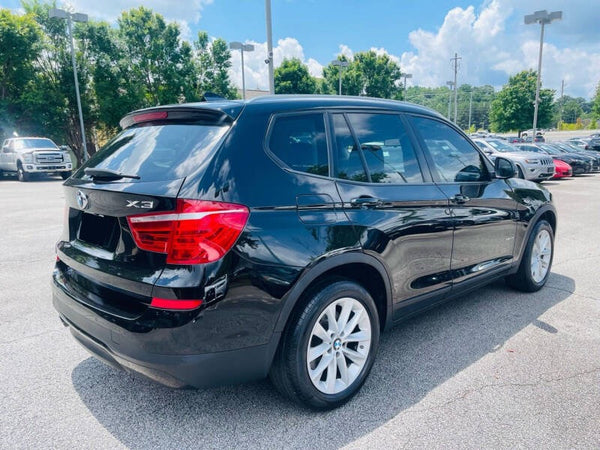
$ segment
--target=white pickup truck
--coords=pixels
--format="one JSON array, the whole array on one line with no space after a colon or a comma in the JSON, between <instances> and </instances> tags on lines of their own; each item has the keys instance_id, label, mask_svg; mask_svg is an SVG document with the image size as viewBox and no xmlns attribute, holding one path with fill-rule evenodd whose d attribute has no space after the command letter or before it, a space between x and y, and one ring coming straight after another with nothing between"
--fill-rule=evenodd
<instances>
[{"instance_id":1,"label":"white pickup truck","mask_svg":"<svg viewBox=\"0 0 600 450\"><path fill-rule=\"evenodd\" d=\"M19 181L28 181L32 174L41 173L55 173L60 175L63 179L67 179L71 174L73 166L69 152L58 148L52 140L46 138L32 137L19 137L6 139L3 143L0 152L0 175L3 172L16 172L18 177Z\"/></svg>"}]
</instances>

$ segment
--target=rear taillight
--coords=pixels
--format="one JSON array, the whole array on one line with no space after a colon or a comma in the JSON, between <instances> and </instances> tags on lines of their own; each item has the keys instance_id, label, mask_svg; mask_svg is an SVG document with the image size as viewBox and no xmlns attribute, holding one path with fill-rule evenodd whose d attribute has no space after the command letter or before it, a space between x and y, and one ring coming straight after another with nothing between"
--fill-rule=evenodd
<instances>
[{"instance_id":1,"label":"rear taillight","mask_svg":"<svg viewBox=\"0 0 600 450\"><path fill-rule=\"evenodd\" d=\"M202 300L194 299L190 300L170 299L166 299L154 297L153 296L150 306L154 308L160 309L177 310L189 310L197 308L202 304Z\"/></svg>"},{"instance_id":2,"label":"rear taillight","mask_svg":"<svg viewBox=\"0 0 600 450\"><path fill-rule=\"evenodd\" d=\"M212 262L221 258L232 248L246 224L249 214L249 209L242 205L218 202L178 199L175 211L153 213L131 216L127 218L132 234L137 246L143 250L167 254L167 264L200 264Z\"/></svg>"}]
</instances>

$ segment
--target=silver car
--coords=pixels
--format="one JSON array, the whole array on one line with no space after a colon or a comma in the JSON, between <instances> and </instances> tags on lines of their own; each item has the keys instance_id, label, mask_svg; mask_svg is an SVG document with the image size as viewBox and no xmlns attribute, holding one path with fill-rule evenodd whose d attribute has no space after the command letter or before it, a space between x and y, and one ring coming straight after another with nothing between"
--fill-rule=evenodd
<instances>
[{"instance_id":1,"label":"silver car","mask_svg":"<svg viewBox=\"0 0 600 450\"><path fill-rule=\"evenodd\" d=\"M6 139L3 144L0 153L0 174L3 172L16 172L18 177L19 181L28 181L32 174L41 173L51 173L60 174L63 179L67 179L71 174L73 167L69 152L58 148L52 140L46 138L32 137L20 137Z\"/></svg>"},{"instance_id":2,"label":"silver car","mask_svg":"<svg viewBox=\"0 0 600 450\"><path fill-rule=\"evenodd\" d=\"M549 179L553 177L555 173L555 168L553 160L551 157L537 153L529 152L524 152L505 142L499 139L473 139L473 142L481 148L493 162L496 156L501 156L511 160L517 167L518 177L534 181L541 181Z\"/></svg>"}]
</instances>

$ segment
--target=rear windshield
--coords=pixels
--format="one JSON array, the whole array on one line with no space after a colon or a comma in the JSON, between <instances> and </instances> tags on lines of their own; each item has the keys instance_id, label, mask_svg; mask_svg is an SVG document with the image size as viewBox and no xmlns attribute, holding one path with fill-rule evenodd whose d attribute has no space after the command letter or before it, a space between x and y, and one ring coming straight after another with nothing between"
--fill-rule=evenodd
<instances>
[{"instance_id":1,"label":"rear windshield","mask_svg":"<svg viewBox=\"0 0 600 450\"><path fill-rule=\"evenodd\" d=\"M50 148L55 149L57 148L53 141L49 139L41 138L26 138L14 140L14 149L17 150L33 149L40 148Z\"/></svg>"},{"instance_id":2,"label":"rear windshield","mask_svg":"<svg viewBox=\"0 0 600 450\"><path fill-rule=\"evenodd\" d=\"M505 143L499 140L489 140L487 141L496 151L501 152L515 152L516 149L512 145L508 144Z\"/></svg>"},{"instance_id":3,"label":"rear windshield","mask_svg":"<svg viewBox=\"0 0 600 450\"><path fill-rule=\"evenodd\" d=\"M193 172L210 159L220 140L229 129L229 125L201 124L146 124L126 129L109 142L97 153L90 159L86 167L116 171L123 174L139 176L141 182L171 180L182 178ZM75 177L82 178L87 178L84 172L80 170ZM128 182L132 180L122 180Z\"/></svg>"}]
</instances>

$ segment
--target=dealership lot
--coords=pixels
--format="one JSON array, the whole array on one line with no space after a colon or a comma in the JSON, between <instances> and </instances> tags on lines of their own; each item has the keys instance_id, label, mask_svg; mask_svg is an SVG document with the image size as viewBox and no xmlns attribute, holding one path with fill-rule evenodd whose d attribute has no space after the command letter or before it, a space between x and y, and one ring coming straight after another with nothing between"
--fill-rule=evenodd
<instances>
[{"instance_id":1,"label":"dealership lot","mask_svg":"<svg viewBox=\"0 0 600 450\"><path fill-rule=\"evenodd\" d=\"M559 217L553 273L546 288L536 294L521 294L499 282L407 322L383 336L379 357L363 390L348 405L328 413L316 413L295 407L279 396L267 381L249 385L197 391L174 391L118 372L95 360L73 340L58 319L50 300L50 275L54 260L54 244L62 229L63 198L60 180L50 178L23 184L9 178L0 179L0 248L4 249L0 265L0 407L0 448L75 447L117 448L264 447L356 447L501 448L512 447L599 448L600 439L600 295L597 291L600 262L600 174L543 183L554 195Z\"/></svg>"}]
</instances>

